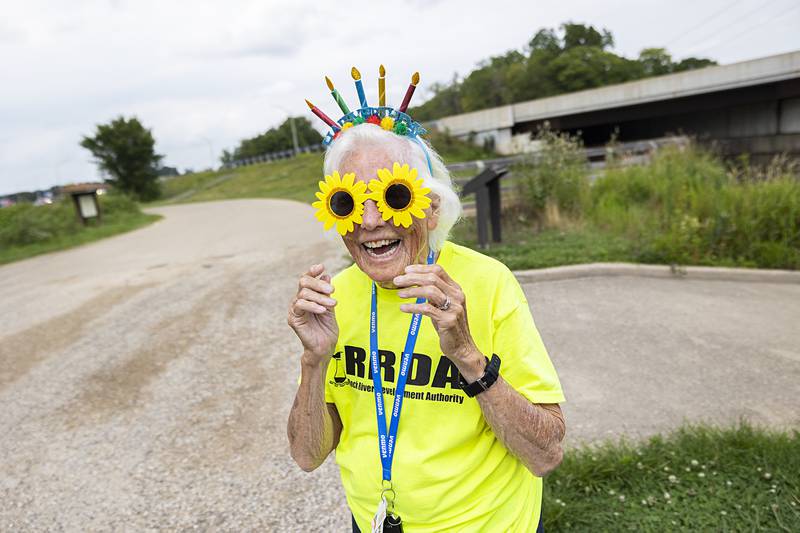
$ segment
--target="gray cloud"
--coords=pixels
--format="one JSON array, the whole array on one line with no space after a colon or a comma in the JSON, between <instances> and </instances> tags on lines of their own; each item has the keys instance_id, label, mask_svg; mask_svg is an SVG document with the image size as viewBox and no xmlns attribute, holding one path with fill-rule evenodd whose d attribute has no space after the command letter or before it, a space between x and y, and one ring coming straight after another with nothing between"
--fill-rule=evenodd
<instances>
[{"instance_id":1,"label":"gray cloud","mask_svg":"<svg viewBox=\"0 0 800 533\"><path fill-rule=\"evenodd\" d=\"M209 142L217 152L284 120L286 111L311 118L302 100L305 96L332 113L336 108L324 84L323 75L330 75L347 101L356 103L349 67L357 64L363 75L368 98L375 98L377 65L384 62L388 71L387 96L391 102L400 99L413 70L422 72L421 98L433 82L450 80L454 72L466 73L481 59L523 46L537 29L575 20L611 29L620 52L632 57L647 46L661 46L725 5L724 0L699 4L695 1L620 0L602 4L590 0L522 2L495 0L488 6L483 0L449 0L364 3L352 0L334 2L241 0L229 5L209 0L162 2L157 0L78 2L69 5L53 0L28 0L5 8L0 25L0 48L5 76L0 88L0 193L47 187L57 183L95 179L97 173L88 153L77 145L82 135L91 133L96 125L120 114L138 116L153 132L167 165L200 169L215 163L209 152ZM711 56L725 63L800 48L798 11L792 11L786 17L755 28L745 38L715 47ZM678 59L702 45L725 41L750 23L745 20L729 31L723 23L698 29L668 47ZM754 21L768 21L795 0L773 0ZM732 6L729 20L756 8L761 0L749 0Z\"/></svg>"}]
</instances>

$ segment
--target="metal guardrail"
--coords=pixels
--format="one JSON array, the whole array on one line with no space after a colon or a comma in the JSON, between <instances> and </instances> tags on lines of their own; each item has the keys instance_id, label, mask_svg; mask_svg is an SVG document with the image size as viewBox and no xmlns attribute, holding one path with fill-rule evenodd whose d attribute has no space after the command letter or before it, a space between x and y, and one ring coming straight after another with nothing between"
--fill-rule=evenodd
<instances>
[{"instance_id":1,"label":"metal guardrail","mask_svg":"<svg viewBox=\"0 0 800 533\"><path fill-rule=\"evenodd\" d=\"M462 200L462 206L465 211L475 212L478 224L478 235L479 245L484 249L489 243L489 228L491 224L491 237L494 242L501 242L500 219L502 197L511 198L518 190L518 176L513 173L513 165L522 163L535 164L537 156L536 152L507 157L450 164L446 167L452 172L476 172L473 176L453 179ZM617 144L612 146L588 148L584 149L590 172L589 179L593 181L600 176L607 163L607 158L613 155L619 158L619 164L623 166L641 164L654 152L665 146L688 146L689 140L685 137L668 137L657 139Z\"/></svg>"},{"instance_id":2,"label":"metal guardrail","mask_svg":"<svg viewBox=\"0 0 800 533\"><path fill-rule=\"evenodd\" d=\"M272 152L233 161L233 162L223 165L223 168L234 168L272 161L292 158L296 155L293 149ZM322 152L326 148L321 144L310 145L298 148L298 153L303 153Z\"/></svg>"}]
</instances>

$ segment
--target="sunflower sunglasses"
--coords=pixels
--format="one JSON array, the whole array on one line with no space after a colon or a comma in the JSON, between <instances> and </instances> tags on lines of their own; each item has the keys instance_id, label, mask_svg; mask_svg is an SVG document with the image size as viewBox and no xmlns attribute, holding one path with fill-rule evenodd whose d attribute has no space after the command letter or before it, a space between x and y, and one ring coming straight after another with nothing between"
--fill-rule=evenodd
<instances>
[{"instance_id":1,"label":"sunflower sunglasses","mask_svg":"<svg viewBox=\"0 0 800 533\"><path fill-rule=\"evenodd\" d=\"M412 217L425 218L424 210L430 206L429 188L423 187L423 178L417 179L417 169L395 162L391 171L387 168L377 170L378 179L372 179L368 185L362 181L355 181L356 173L348 173L341 177L338 172L325 176L325 180L319 182L320 189L316 194L318 200L311 205L317 209L315 217L322 222L326 231L335 226L340 236L353 231L355 224L363 223L364 203L370 199L374 200L384 221L392 220L395 226L409 227L413 221Z\"/></svg>"}]
</instances>

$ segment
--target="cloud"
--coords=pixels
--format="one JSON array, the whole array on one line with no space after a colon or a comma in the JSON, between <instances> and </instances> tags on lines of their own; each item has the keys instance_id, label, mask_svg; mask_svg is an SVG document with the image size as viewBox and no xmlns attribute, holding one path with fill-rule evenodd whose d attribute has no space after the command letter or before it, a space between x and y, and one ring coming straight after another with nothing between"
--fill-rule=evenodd
<instances>
[{"instance_id":1,"label":"cloud","mask_svg":"<svg viewBox=\"0 0 800 533\"><path fill-rule=\"evenodd\" d=\"M0 19L0 45L9 44L16 44L23 43L27 37L26 33L21 29L11 25L10 21L2 19Z\"/></svg>"},{"instance_id":2,"label":"cloud","mask_svg":"<svg viewBox=\"0 0 800 533\"><path fill-rule=\"evenodd\" d=\"M621 52L634 56L643 47L657 46L692 25L697 1L677 0L669 4L628 0L612 0L611 5L584 0L566 3L555 0L522 3L511 0L454 0L383 2L339 0L335 2L244 0L226 4L210 0L113 0L65 3L54 0L28 0L5 6L0 24L0 52L9 82L0 85L0 194L49 186L60 182L93 180L98 174L87 152L78 146L81 137L117 115L136 116L152 131L168 165L203 169L214 162L214 153L283 121L288 112L313 119L302 100L307 97L328 112L337 110L322 79L329 74L351 106L356 100L349 67L356 65L362 72L368 99L375 99L377 66L383 62L388 70L387 97L390 102L400 101L411 73L418 69L422 75L421 98L434 81L449 82L454 72L467 73L480 60L524 45L539 27L554 27L580 13L583 21L611 29ZM716 48L722 62L760 56L798 46L796 32L789 31L777 32L766 26L747 35L747 39ZM674 53L687 43L678 43L669 50ZM736 6L744 12L752 7Z\"/></svg>"}]
</instances>

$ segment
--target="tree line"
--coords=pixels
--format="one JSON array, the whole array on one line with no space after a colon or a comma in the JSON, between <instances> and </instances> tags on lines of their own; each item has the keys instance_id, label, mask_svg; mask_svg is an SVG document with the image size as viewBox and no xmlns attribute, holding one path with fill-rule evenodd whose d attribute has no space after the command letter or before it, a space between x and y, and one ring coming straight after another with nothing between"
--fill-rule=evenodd
<instances>
[{"instance_id":1,"label":"tree line","mask_svg":"<svg viewBox=\"0 0 800 533\"><path fill-rule=\"evenodd\" d=\"M294 120L298 144L299 147L314 145L321 143L323 139L322 135L315 129L306 117L290 117L277 127L272 128L254 137L242 140L233 151L224 150L220 160L224 165L237 160L269 153L292 149L293 143L291 125L291 120Z\"/></svg>"},{"instance_id":2,"label":"tree line","mask_svg":"<svg viewBox=\"0 0 800 533\"><path fill-rule=\"evenodd\" d=\"M432 84L432 98L411 110L410 114L417 120L422 121L524 101L676 72L684 71L718 64L711 59L690 57L675 62L665 48L645 48L635 60L613 53L614 39L610 31L583 24L565 23L560 26L560 31L550 28L540 29L521 50L515 50L481 61L474 70L461 79L456 74L450 82Z\"/></svg>"}]
</instances>

